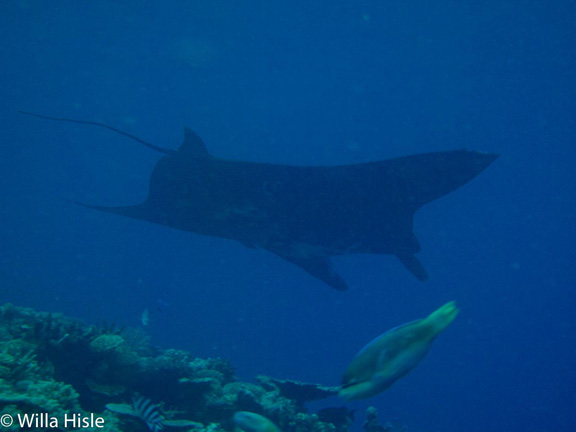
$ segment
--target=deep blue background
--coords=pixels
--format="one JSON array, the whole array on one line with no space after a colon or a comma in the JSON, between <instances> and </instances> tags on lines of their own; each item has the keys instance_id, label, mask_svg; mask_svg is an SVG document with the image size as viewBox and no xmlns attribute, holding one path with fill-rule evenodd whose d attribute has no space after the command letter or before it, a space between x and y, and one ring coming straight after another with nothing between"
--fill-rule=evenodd
<instances>
[{"instance_id":1,"label":"deep blue background","mask_svg":"<svg viewBox=\"0 0 576 432\"><path fill-rule=\"evenodd\" d=\"M436 342L430 355L413 373L376 398L347 405L356 409L376 405L383 419L397 419L414 431L520 432L576 430L573 414L576 384L575 254L572 246L576 239L575 122L576 116L575 5L574 1L366 1L354 0L153 1L0 1L0 301L78 316L93 324L104 321L138 326L143 309L150 310L149 332L158 346L184 348L196 355L231 358L243 380L262 374L335 385L358 348L392 326L424 316L448 300L457 300L462 312L454 323ZM501 159L470 184L418 212L414 229L424 248L420 256L431 274L431 281L422 285L393 258L378 256L342 257L335 264L352 288L339 293L272 255L228 241L203 237L75 207L61 198L102 205L135 204L146 197L148 176L159 155L128 140L96 128L44 121L15 113L19 109L50 115L106 122L163 147L177 148L186 124L201 134L213 155L244 160L293 164L336 164L375 160L427 151L467 148L502 153Z\"/></svg>"}]
</instances>

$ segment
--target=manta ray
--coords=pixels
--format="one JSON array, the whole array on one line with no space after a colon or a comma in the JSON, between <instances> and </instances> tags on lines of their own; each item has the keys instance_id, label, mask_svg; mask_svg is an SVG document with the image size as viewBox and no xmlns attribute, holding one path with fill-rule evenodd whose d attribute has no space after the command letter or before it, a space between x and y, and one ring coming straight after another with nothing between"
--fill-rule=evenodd
<instances>
[{"instance_id":1,"label":"manta ray","mask_svg":"<svg viewBox=\"0 0 576 432\"><path fill-rule=\"evenodd\" d=\"M250 248L264 249L299 267L337 290L347 290L347 284L333 269L330 257L351 254L388 254L396 256L409 272L422 281L429 279L427 271L415 255L421 249L413 230L413 217L419 208L457 189L474 178L491 164L499 155L465 150L444 151L406 156L387 160L336 166L297 166L229 160L210 154L201 138L188 128L184 128L184 140L177 150L159 147L121 130L96 122L49 117L31 113L22 113L53 120L98 126L126 136L162 154L151 174L147 199L140 204L124 206L101 206L77 203L97 210L142 220L193 233L235 240Z\"/></svg>"}]
</instances>

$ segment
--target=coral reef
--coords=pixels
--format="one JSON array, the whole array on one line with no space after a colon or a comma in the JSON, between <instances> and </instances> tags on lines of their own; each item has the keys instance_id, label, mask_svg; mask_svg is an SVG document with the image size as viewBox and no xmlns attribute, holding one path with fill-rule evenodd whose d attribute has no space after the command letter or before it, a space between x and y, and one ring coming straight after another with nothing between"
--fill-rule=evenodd
<instances>
[{"instance_id":1,"label":"coral reef","mask_svg":"<svg viewBox=\"0 0 576 432\"><path fill-rule=\"evenodd\" d=\"M232 419L236 411L248 411L262 415L274 422L285 432L348 432L353 420L353 413L345 408L330 408L311 415L307 410L304 403L334 395L337 389L310 384L259 376L254 384L236 380L234 368L226 359L195 359L187 352L173 349L161 350L149 345L147 336L140 330L118 329L113 326L94 326L57 314L48 314L7 304L0 308L0 414L8 413L15 418L19 414L49 413L60 420L66 415L90 416L92 412L105 419L105 428L82 427L82 430L109 430L133 432L147 430L149 426L130 405L135 394L143 395L147 404L159 412L165 425L202 432L231 432L236 429ZM374 412L373 419L366 423L367 432L379 432L391 430L379 426Z\"/></svg>"},{"instance_id":2,"label":"coral reef","mask_svg":"<svg viewBox=\"0 0 576 432\"><path fill-rule=\"evenodd\" d=\"M369 407L366 412L366 419L363 426L365 432L404 432L407 430L405 426L396 424L389 423L389 422L384 425L381 425L378 420L378 411L373 407Z\"/></svg>"}]
</instances>

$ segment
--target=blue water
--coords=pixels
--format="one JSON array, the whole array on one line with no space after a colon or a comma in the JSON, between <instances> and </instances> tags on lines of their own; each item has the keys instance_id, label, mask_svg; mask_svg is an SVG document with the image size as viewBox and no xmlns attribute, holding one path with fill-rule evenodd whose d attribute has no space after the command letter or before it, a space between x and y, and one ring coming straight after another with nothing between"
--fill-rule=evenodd
<instances>
[{"instance_id":1,"label":"blue water","mask_svg":"<svg viewBox=\"0 0 576 432\"><path fill-rule=\"evenodd\" d=\"M156 345L186 349L195 355L231 358L241 379L248 380L259 374L335 385L354 354L372 338L392 327L425 315L449 300L456 300L462 312L437 340L430 354L414 372L374 399L347 404L358 411L359 425L366 406L378 407L382 420L398 420L412 431L531 432L576 430L573 414L576 384L575 244L576 60L574 53L576 7L573 1L325 1L80 1L13 0L0 2L0 302L64 313L92 323L108 322L138 326L144 309L150 311L148 330ZM63 198L101 205L135 204L146 197L149 174L159 155L124 138L96 128L41 120L17 114L16 110L109 123L160 146L178 148L185 124L198 132L214 155L233 159L303 165L354 163L417 153L462 148L501 153L500 159L467 186L423 208L416 216L415 231L423 247L420 257L432 275L429 283L420 283L391 256L352 256L335 259L335 266L350 285L348 293L335 291L273 255L224 240L199 236L69 205ZM326 405L344 405L336 398Z\"/></svg>"}]
</instances>

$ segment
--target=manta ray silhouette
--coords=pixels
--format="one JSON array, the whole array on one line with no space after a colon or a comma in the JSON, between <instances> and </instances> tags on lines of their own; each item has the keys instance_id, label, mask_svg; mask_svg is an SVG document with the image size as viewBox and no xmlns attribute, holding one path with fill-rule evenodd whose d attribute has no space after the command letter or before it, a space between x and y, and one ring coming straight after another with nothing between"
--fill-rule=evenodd
<instances>
[{"instance_id":1,"label":"manta ray silhouette","mask_svg":"<svg viewBox=\"0 0 576 432\"><path fill-rule=\"evenodd\" d=\"M395 255L409 271L421 281L428 280L428 273L415 255L421 248L413 232L413 215L420 207L455 190L470 181L491 164L499 155L462 150L427 153L374 162L337 166L294 166L227 160L210 155L201 139L189 129L185 128L184 141L178 150L165 149L146 142L130 134L101 123L43 116L26 112L21 113L52 120L92 125L105 128L128 137L164 155L157 163L151 175L148 198L139 205L112 207L77 204L107 212L147 221L185 231L239 241L248 247L265 249L297 266L336 289L347 290L346 282L332 269L331 256L360 253Z\"/></svg>"}]
</instances>

